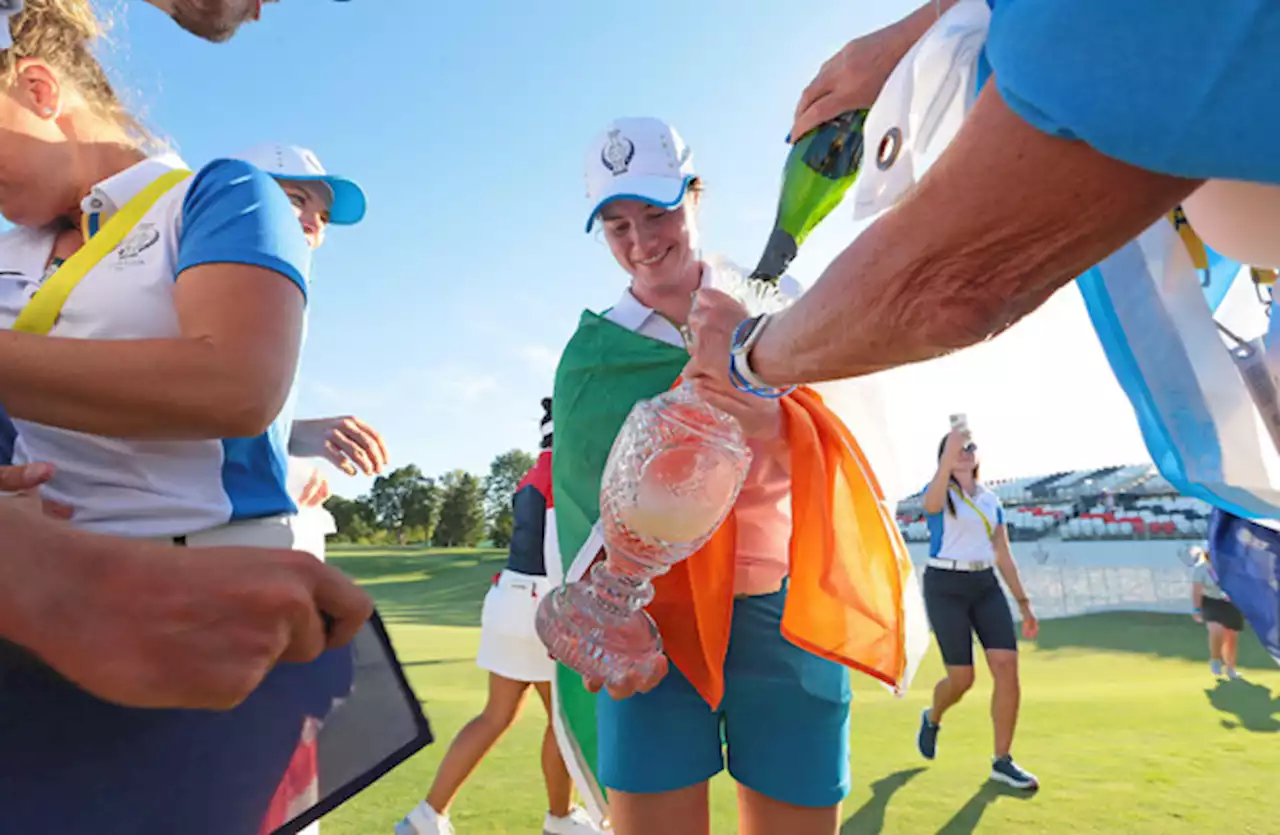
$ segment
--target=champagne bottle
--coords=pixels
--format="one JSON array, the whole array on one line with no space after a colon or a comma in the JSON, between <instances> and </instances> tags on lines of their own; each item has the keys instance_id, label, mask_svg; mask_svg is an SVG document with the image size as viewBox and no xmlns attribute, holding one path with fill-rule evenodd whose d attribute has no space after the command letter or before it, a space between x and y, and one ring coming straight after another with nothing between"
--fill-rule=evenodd
<instances>
[{"instance_id":1,"label":"champagne bottle","mask_svg":"<svg viewBox=\"0 0 1280 835\"><path fill-rule=\"evenodd\" d=\"M781 190L774 226L761 259L751 278L776 284L796 255L799 247L814 228L840 203L855 180L863 158L863 129L867 113L866 109L847 112L805 134L793 146L784 165Z\"/></svg>"}]
</instances>

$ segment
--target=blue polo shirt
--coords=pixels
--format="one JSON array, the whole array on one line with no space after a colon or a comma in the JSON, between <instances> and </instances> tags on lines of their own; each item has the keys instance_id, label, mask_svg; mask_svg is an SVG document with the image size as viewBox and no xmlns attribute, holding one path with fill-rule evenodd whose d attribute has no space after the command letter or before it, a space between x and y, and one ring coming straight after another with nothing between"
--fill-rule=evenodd
<instances>
[{"instance_id":1,"label":"blue polo shirt","mask_svg":"<svg viewBox=\"0 0 1280 835\"><path fill-rule=\"evenodd\" d=\"M1188 178L1231 179L1280 184L1280 154L1275 153L1280 116L1273 93L1280 88L1280 66L1273 49L1280 40L1280 4L1270 0L1222 0L1172 3L1160 0L989 0L993 14L985 53L1003 100L1023 119L1045 133L1083 141L1103 154L1141 168Z\"/></svg>"}]
</instances>

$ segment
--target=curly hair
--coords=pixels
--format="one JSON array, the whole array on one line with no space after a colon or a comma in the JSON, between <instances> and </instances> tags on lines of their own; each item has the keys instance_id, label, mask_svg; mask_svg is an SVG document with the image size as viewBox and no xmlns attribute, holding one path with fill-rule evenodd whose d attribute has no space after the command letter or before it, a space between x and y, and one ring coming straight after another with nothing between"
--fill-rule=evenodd
<instances>
[{"instance_id":1,"label":"curly hair","mask_svg":"<svg viewBox=\"0 0 1280 835\"><path fill-rule=\"evenodd\" d=\"M17 80L19 61L31 58L40 59L52 67L66 83L73 87L95 114L119 126L129 138L139 147L155 142L154 137L122 104L104 69L92 51L92 46L104 36L104 27L88 0L26 0L23 11L8 19L13 45L8 49L0 51L0 80L10 86Z\"/></svg>"}]
</instances>

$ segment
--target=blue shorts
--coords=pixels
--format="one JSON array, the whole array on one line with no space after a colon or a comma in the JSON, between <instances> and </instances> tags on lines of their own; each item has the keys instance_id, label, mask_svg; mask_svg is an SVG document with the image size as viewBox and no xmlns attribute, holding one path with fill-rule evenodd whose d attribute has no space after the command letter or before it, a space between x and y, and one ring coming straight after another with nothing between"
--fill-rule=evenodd
<instances>
[{"instance_id":1,"label":"blue shorts","mask_svg":"<svg viewBox=\"0 0 1280 835\"><path fill-rule=\"evenodd\" d=\"M736 600L725 668L725 693L719 710L714 712L674 666L655 690L619 701L602 691L597 700L599 770L602 783L610 789L639 794L673 791L701 783L722 771L727 747L729 772L739 783L770 798L798 806L829 807L841 802L850 790L850 682L847 668L796 647L780 635L780 626L786 591Z\"/></svg>"}]
</instances>

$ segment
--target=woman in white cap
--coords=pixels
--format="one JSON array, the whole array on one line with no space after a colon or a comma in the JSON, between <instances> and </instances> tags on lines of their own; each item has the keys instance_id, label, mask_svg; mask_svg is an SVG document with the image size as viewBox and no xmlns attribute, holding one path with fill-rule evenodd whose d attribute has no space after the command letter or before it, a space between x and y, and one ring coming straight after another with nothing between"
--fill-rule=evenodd
<instances>
[{"instance_id":1,"label":"woman in white cap","mask_svg":"<svg viewBox=\"0 0 1280 835\"><path fill-rule=\"evenodd\" d=\"M674 127L656 118L615 119L589 146L585 161L589 207L586 231L598 226L626 284L619 300L601 315L586 310L558 365L553 404L558 428L553 479L559 548L572 581L598 558L599 494L607 455L634 403L668 390L682 374L710 404L738 418L754 457L731 517L703 548L656 579L649 611L657 623L669 663L661 679L612 685L582 679L564 666L557 675L557 709L574 745L561 745L580 788L601 817L606 813L619 835L706 835L709 831L708 781L726 767L737 782L740 831L833 835L839 826L839 808L849 789L850 667L857 666L886 681L901 672L882 652L903 658L892 593L870 603L876 616L850 631L856 615L825 591L840 577L863 577L869 567L898 576L896 551L862 544L833 548L847 530L845 496L870 496L871 487L842 482L843 493L827 481L835 473L860 472L846 427L819 399L780 390L771 400L737 392L728 378L728 364L690 378L683 331L708 291L745 292L743 274L725 260L703 256L698 226L702 189L690 149ZM886 517L878 528L864 515L859 536L890 536L893 522ZM843 551L866 554L861 570L844 562ZM792 491L792 478L830 488ZM799 293L795 280L782 277L783 293Z\"/></svg>"},{"instance_id":2,"label":"woman in white cap","mask_svg":"<svg viewBox=\"0 0 1280 835\"><path fill-rule=\"evenodd\" d=\"M161 541L180 563L190 549L231 544L263 550L262 575L242 592L258 602L241 612L242 628L254 632L257 608L272 611L274 551L296 547L296 504L288 491L283 464L296 367L305 319L310 252L290 202L273 180L249 164L223 158L192 172L177 155L162 152L120 104L90 48L98 24L87 0L27 0L24 11L8 22L14 45L0 54L0 212L16 227L0 241L0 398L17 429L14 463L48 462L55 468L44 495L75 509L71 524L87 532ZM354 672L350 649L333 650L359 630L370 609L296 589L290 590L289 620L276 626L268 644L291 645L290 634L307 638L290 652L238 671L255 685L222 704L226 712L134 710L91 696L27 656L5 653L0 715L9 717L0 745L0 831L37 831L56 818L60 831L79 833L124 826L141 835L179 831L212 835L256 831L307 721L327 716L334 700L349 694ZM188 617L181 629L218 636L219 609L206 609L204 593L192 588L185 599L169 602ZM143 597L149 580L101 566L99 583L128 585ZM58 738L57 762L34 755ZM42 637L30 649L57 657ZM163 675L182 676L182 659ZM290 559L317 562L298 552Z\"/></svg>"},{"instance_id":3,"label":"woman in white cap","mask_svg":"<svg viewBox=\"0 0 1280 835\"><path fill-rule=\"evenodd\" d=\"M323 536L334 532L333 519L321 506L331 493L327 479L309 459L327 460L347 475L380 475L388 460L385 442L374 428L353 415L336 417L295 420L291 427L288 447L290 491L298 502L303 516L316 522L314 529L309 525L308 549L323 557ZM234 158L249 162L275 179L290 200L312 252L322 247L328 225L354 225L363 220L367 210L367 198L362 188L352 179L327 173L315 152L300 146L270 142L260 144L236 154Z\"/></svg>"}]
</instances>

